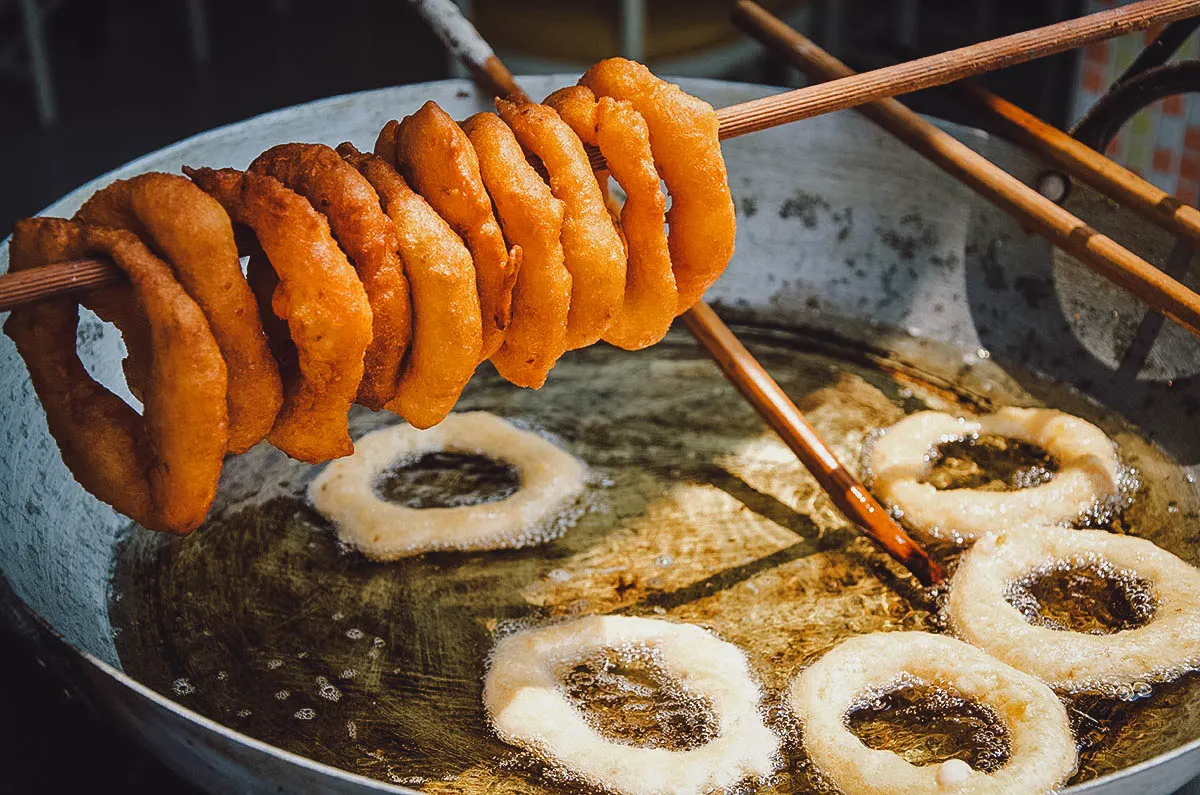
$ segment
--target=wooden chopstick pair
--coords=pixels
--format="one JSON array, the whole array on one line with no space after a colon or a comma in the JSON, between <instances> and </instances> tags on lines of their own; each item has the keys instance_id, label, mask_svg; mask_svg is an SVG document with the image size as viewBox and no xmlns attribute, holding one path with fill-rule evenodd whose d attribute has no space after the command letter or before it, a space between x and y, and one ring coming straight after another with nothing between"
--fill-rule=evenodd
<instances>
[{"instance_id":1,"label":"wooden chopstick pair","mask_svg":"<svg viewBox=\"0 0 1200 795\"><path fill-rule=\"evenodd\" d=\"M1161 189L1092 148L972 81L962 81L949 86L954 94L979 113L981 117L996 124L1001 134L1028 149L1044 156L1072 175L1151 222L1176 235L1200 245L1200 210L1177 200Z\"/></svg>"},{"instance_id":2,"label":"wooden chopstick pair","mask_svg":"<svg viewBox=\"0 0 1200 795\"><path fill-rule=\"evenodd\" d=\"M928 122L896 100L891 98L858 107L859 111L951 175L985 197L1031 229L1200 338L1200 295L1096 230L1031 187L1006 172L957 139ZM738 0L733 13L735 24L789 60L812 79L835 81L855 74L851 69L751 0ZM1101 172L1113 173L1115 166L1109 169L1091 168L1092 177L1107 185L1112 181Z\"/></svg>"}]
</instances>

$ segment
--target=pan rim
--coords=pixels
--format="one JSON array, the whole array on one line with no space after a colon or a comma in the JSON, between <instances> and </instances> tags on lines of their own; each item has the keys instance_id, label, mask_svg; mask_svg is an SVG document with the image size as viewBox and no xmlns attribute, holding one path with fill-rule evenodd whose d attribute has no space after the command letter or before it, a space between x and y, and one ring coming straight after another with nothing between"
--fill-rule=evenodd
<instances>
[{"instance_id":1,"label":"pan rim","mask_svg":"<svg viewBox=\"0 0 1200 795\"><path fill-rule=\"evenodd\" d=\"M294 753L257 739L229 727L184 706L134 679L124 672L88 653L66 644L70 649L104 673L129 688L137 694L203 728L209 729L226 738L260 752L270 753L307 769L331 775L352 783L370 786L381 792L400 793L407 795L423 795L419 791L350 772ZM1063 795L1082 795L1095 789L1116 784L1122 780L1177 757L1200 749L1200 737L1172 750L1109 774L1062 789ZM28 606L21 602L22 607L33 612Z\"/></svg>"},{"instance_id":2,"label":"pan rim","mask_svg":"<svg viewBox=\"0 0 1200 795\"><path fill-rule=\"evenodd\" d=\"M219 736L255 752L267 754L310 771L379 792L421 795L419 791L357 774L294 753L244 734L184 706L135 679L117 667L74 645L22 598L14 589L16 607L32 616L41 629L63 643L73 654L94 665L96 669L151 703L183 718L199 728L213 731ZM38 214L57 213L52 208L80 203L88 194L129 173L147 169L148 162L171 157L175 152L250 124L278 120L302 109L317 110L352 98L434 86L452 92L468 91L471 96L480 96L475 86L469 79L451 78L376 88L334 95L266 111L190 135L128 161L70 190L42 209ZM1064 795L1081 795L1110 786L1181 756L1200 751L1200 736L1187 743L1125 768L1063 789ZM751 97L779 92L779 87L743 81L733 81L696 77L664 76L671 82L700 89L704 87L741 88ZM957 137L1006 144L998 137L973 127L926 117ZM555 79L558 85L569 84L577 78L575 72L519 76L521 80L537 85ZM0 258L6 262L11 235L0 240Z\"/></svg>"}]
</instances>

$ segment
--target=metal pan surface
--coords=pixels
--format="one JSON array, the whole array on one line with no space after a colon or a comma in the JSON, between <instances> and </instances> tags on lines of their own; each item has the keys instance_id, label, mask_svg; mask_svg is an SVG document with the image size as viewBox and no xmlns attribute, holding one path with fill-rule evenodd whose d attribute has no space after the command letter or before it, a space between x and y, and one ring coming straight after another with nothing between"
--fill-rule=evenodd
<instances>
[{"instance_id":1,"label":"metal pan surface","mask_svg":"<svg viewBox=\"0 0 1200 795\"><path fill-rule=\"evenodd\" d=\"M934 626L936 603L852 532L689 339L675 334L660 347L634 355L600 348L569 355L541 392L518 391L482 370L461 408L491 410L549 436L590 465L590 486L569 532L548 546L495 555L437 555L386 567L341 550L301 497L312 472L263 447L229 464L213 522L183 542L139 531L82 492L63 468L11 343L1 343L6 479L0 486L0 569L73 679L162 757L213 792L553 791L564 786L487 735L477 694L494 631L566 615L616 611L694 620L746 648L768 691L778 691L789 674L850 633ZM1182 331L1147 318L1132 300L1023 233L997 211L853 114L843 112L724 144L739 217L737 255L711 295L846 461L854 463L864 434L924 405L975 411L1010 403L1052 405L1094 419L1121 443L1149 484L1127 520L1129 528L1198 563L1195 472L1200 459L1200 347ZM382 124L434 98L458 119L487 105L468 83L448 81L353 94L290 108L197 136L136 161L66 196L45 214L69 215L92 191L115 178L185 165L244 166L260 151L283 140L370 145ZM1158 694L1154 706L1109 716L1117 726L1150 727L1157 740L1101 753L1074 792L1172 792L1200 769L1200 700L1186 683ZM1160 260L1168 242L1079 188L1071 207L1094 225ZM81 330L80 347L102 380L119 385L121 346L116 335L94 321ZM1030 182L1041 165L976 130L946 128ZM721 106L773 93L769 87L682 79L683 88ZM536 96L574 80L563 76L521 79ZM392 420L363 411L353 417L356 434ZM782 780L777 791L802 788L802 782Z\"/></svg>"}]
</instances>

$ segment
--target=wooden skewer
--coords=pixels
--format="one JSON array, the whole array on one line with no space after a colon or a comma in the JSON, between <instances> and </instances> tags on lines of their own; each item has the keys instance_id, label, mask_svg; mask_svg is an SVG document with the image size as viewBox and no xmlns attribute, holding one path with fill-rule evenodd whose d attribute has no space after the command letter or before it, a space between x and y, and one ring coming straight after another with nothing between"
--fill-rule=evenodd
<instances>
[{"instance_id":1,"label":"wooden skewer","mask_svg":"<svg viewBox=\"0 0 1200 795\"><path fill-rule=\"evenodd\" d=\"M720 109L721 139L730 138L790 122L948 83L1065 51L1130 32L1200 14L1200 3L1195 0L1144 0L1120 7L863 73L855 73L848 69L825 78L828 82ZM751 13L739 2L734 11L735 19Z\"/></svg>"},{"instance_id":2,"label":"wooden skewer","mask_svg":"<svg viewBox=\"0 0 1200 795\"><path fill-rule=\"evenodd\" d=\"M913 541L869 492L843 465L785 392L706 302L701 301L682 315L683 323L713 359L728 379L772 429L780 436L844 515L861 528L869 538L927 585L936 584L945 578L941 568ZM512 75L455 7L449 10L446 0L418 0L418 7L445 43L462 58L483 57L482 63L466 62L478 85L494 95L529 100ZM480 40L463 47L463 41L473 35Z\"/></svg>"},{"instance_id":3,"label":"wooden skewer","mask_svg":"<svg viewBox=\"0 0 1200 795\"><path fill-rule=\"evenodd\" d=\"M860 74L845 71L842 78L717 110L721 138L726 139L891 96L940 85L1126 33L1200 14L1200 0L1143 0L1126 6ZM14 276L0 276L0 312L53 296L111 283L124 278L103 260L81 260L67 265L59 264L25 272L22 278L13 283ZM475 77L492 81L504 95L521 91L483 39L466 36L462 25L451 25L443 39L457 56L469 65ZM446 7L456 7L447 0L411 0L429 20L446 19ZM604 159L593 149L589 154L594 169L604 169Z\"/></svg>"},{"instance_id":4,"label":"wooden skewer","mask_svg":"<svg viewBox=\"0 0 1200 795\"><path fill-rule=\"evenodd\" d=\"M65 296L91 289L121 282L126 276L107 259L89 259L57 262L49 265L0 276L0 311L6 311L25 304L34 303L58 296Z\"/></svg>"},{"instance_id":5,"label":"wooden skewer","mask_svg":"<svg viewBox=\"0 0 1200 795\"><path fill-rule=\"evenodd\" d=\"M1050 159L1066 171L1154 223L1177 235L1185 237L1200 245L1200 210L1179 201L1161 189L1114 162L1106 156L972 81L951 84L950 89L985 118L997 124L1001 133L1015 142Z\"/></svg>"},{"instance_id":6,"label":"wooden skewer","mask_svg":"<svg viewBox=\"0 0 1200 795\"><path fill-rule=\"evenodd\" d=\"M860 106L858 110L923 156L1068 253L1192 333L1200 337L1200 296L1120 245L998 167L949 134L934 126L892 98ZM784 56L813 79L831 80L853 74L852 70L751 0L739 0L733 12L736 24Z\"/></svg>"},{"instance_id":7,"label":"wooden skewer","mask_svg":"<svg viewBox=\"0 0 1200 795\"><path fill-rule=\"evenodd\" d=\"M929 88L1036 59L1130 32L1200 14L1200 0L1146 0L864 73L851 73L817 86L810 86L717 110L722 140L897 95ZM412 0L414 6L428 20L447 47L467 65L473 76L497 87L500 97L521 91L489 46L481 39L471 40L470 23L459 14L453 19L450 0ZM604 160L598 151L590 148L589 155L595 170L604 169Z\"/></svg>"}]
</instances>

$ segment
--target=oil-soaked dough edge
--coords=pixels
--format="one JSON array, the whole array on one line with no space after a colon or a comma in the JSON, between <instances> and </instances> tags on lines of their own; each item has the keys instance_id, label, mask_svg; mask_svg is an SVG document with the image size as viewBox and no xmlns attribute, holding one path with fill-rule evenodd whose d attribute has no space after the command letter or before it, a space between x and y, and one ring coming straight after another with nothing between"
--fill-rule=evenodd
<instances>
[{"instance_id":1,"label":"oil-soaked dough edge","mask_svg":"<svg viewBox=\"0 0 1200 795\"><path fill-rule=\"evenodd\" d=\"M1118 496L1123 473L1113 443L1099 428L1078 417L1054 410L1008 407L972 421L930 411L916 413L885 430L873 443L866 456L872 492L888 506L899 510L906 524L936 537L947 537L960 543L1000 530L1015 530L1032 525L1069 524ZM930 469L934 448L943 443L977 435L997 435L1039 446L1058 462L1059 469L1048 483L1012 491L992 492L969 488L941 490L919 480Z\"/></svg>"},{"instance_id":2,"label":"oil-soaked dough edge","mask_svg":"<svg viewBox=\"0 0 1200 795\"><path fill-rule=\"evenodd\" d=\"M815 765L844 795L923 795L945 791L956 795L1038 793L1050 792L1076 770L1076 746L1065 707L1046 684L954 638L919 632L884 632L852 637L832 650L793 680L788 700L803 724L804 747ZM939 686L947 686L992 708L1008 727L1011 753L1008 763L990 774L973 769L951 787L939 785L939 765L914 766L892 751L870 749L850 731L844 716L871 693L885 692L910 677Z\"/></svg>"},{"instance_id":3,"label":"oil-soaked dough edge","mask_svg":"<svg viewBox=\"0 0 1200 795\"><path fill-rule=\"evenodd\" d=\"M499 417L486 412L453 413L436 426L422 431L402 423L366 434L356 442L354 455L329 463L310 485L309 499L317 510L336 525L339 537L375 560L388 561L436 550L485 550L522 547L547 540L543 524L584 489L585 468L581 462L540 436L518 428ZM375 490L377 479L399 460L429 452L448 451L474 453L510 464L520 471L521 487L515 494L501 501L461 507L414 509L383 499Z\"/></svg>"},{"instance_id":4,"label":"oil-soaked dough edge","mask_svg":"<svg viewBox=\"0 0 1200 795\"><path fill-rule=\"evenodd\" d=\"M741 650L694 625L646 618L611 616L594 616L510 635L498 641L484 685L484 703L495 732L506 741L526 748L608 790L629 795L691 795L729 787L748 777L765 777L775 769L779 741L764 724L758 711L760 695ZM716 738L701 746L684 751L634 746L602 737L567 698L556 674L561 666L578 661L598 651L633 646L647 648L657 655L665 671L687 690L710 700L719 727Z\"/></svg>"}]
</instances>

